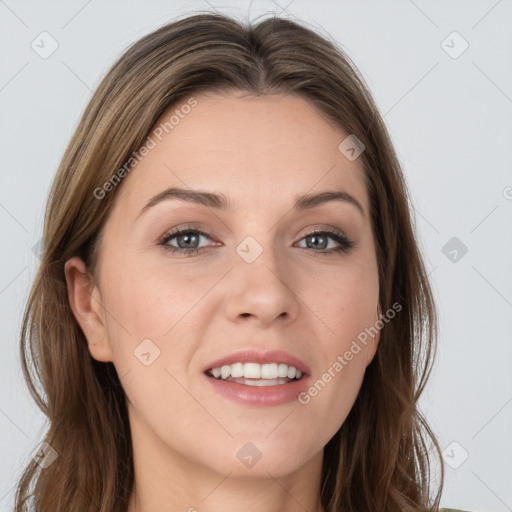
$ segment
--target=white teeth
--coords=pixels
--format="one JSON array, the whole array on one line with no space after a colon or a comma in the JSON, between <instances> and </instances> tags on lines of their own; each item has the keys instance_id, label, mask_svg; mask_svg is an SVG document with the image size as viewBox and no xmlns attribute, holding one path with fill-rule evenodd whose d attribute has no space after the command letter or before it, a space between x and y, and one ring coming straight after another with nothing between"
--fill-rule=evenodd
<instances>
[{"instance_id":1,"label":"white teeth","mask_svg":"<svg viewBox=\"0 0 512 512\"><path fill-rule=\"evenodd\" d=\"M232 365L231 366L231 376L234 378L243 377L244 375L244 364L242 363L236 363Z\"/></svg>"},{"instance_id":2,"label":"white teeth","mask_svg":"<svg viewBox=\"0 0 512 512\"><path fill-rule=\"evenodd\" d=\"M287 377L288 373L288 366L285 364L279 364L278 369L278 376L282 378Z\"/></svg>"},{"instance_id":3,"label":"white teeth","mask_svg":"<svg viewBox=\"0 0 512 512\"><path fill-rule=\"evenodd\" d=\"M221 378L224 379L228 378L229 377L231 373L231 369L230 365L223 365L221 368Z\"/></svg>"},{"instance_id":4,"label":"white teeth","mask_svg":"<svg viewBox=\"0 0 512 512\"><path fill-rule=\"evenodd\" d=\"M211 369L211 373L215 378L225 380L229 378L236 379L241 378L267 380L269 384L277 379L289 378L290 379L300 379L302 376L302 372L294 367L283 364L273 363L261 364L249 362L247 363L237 363L229 365L225 365ZM266 383L258 384L252 382L247 385L264 385Z\"/></svg>"},{"instance_id":5,"label":"white teeth","mask_svg":"<svg viewBox=\"0 0 512 512\"><path fill-rule=\"evenodd\" d=\"M260 365L256 363L245 363L244 366L244 378L253 378L257 379L261 378L261 365Z\"/></svg>"},{"instance_id":6,"label":"white teeth","mask_svg":"<svg viewBox=\"0 0 512 512\"><path fill-rule=\"evenodd\" d=\"M266 386L271 386L287 384L287 380L283 379L272 379L268 380L262 379L234 379L234 381L239 383L251 386L257 386L261 387Z\"/></svg>"},{"instance_id":7,"label":"white teeth","mask_svg":"<svg viewBox=\"0 0 512 512\"><path fill-rule=\"evenodd\" d=\"M278 366L275 362L271 364L263 364L261 367L261 378L264 379L276 379L278 376Z\"/></svg>"}]
</instances>

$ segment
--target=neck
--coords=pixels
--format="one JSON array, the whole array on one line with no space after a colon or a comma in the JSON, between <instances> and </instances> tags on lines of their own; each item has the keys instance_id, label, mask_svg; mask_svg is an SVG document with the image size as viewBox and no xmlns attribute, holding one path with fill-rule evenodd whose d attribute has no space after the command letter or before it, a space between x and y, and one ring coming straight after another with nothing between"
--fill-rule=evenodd
<instances>
[{"instance_id":1,"label":"neck","mask_svg":"<svg viewBox=\"0 0 512 512\"><path fill-rule=\"evenodd\" d=\"M177 510L191 512L284 512L306 511L311 512L324 512L320 500L321 475L323 450L310 458L305 464L289 474L280 474L278 470L263 466L263 459L248 472L238 473L239 469L235 466L222 472L184 456L151 436L143 435L137 430L144 427L132 425L135 482L129 502L128 512L173 512Z\"/></svg>"},{"instance_id":2,"label":"neck","mask_svg":"<svg viewBox=\"0 0 512 512\"><path fill-rule=\"evenodd\" d=\"M134 487L127 512L149 512L155 510L166 512L180 510L190 512L238 512L242 510L246 512L295 512L299 511L318 512L324 512L319 496L307 495L299 485L289 485L289 478L270 478L265 481L244 481L226 476L219 475L215 484L208 480L198 482L191 477L188 481L189 485L195 487L179 488L170 482L158 494L150 492L140 481Z\"/></svg>"}]
</instances>

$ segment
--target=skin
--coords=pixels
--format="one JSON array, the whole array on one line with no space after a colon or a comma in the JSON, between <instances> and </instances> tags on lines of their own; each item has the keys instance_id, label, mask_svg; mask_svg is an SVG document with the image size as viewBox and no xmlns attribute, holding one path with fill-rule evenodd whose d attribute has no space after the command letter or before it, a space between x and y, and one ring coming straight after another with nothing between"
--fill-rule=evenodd
<instances>
[{"instance_id":1,"label":"skin","mask_svg":"<svg viewBox=\"0 0 512 512\"><path fill-rule=\"evenodd\" d=\"M201 372L208 363L241 349L282 349L300 358L311 367L313 383L349 348L358 335L377 320L379 283L367 193L360 158L350 162L337 148L348 134L325 119L310 103L296 95L270 95L258 97L239 92L195 95L198 103L124 179L99 241L99 264L93 276L77 256L67 261L65 268L71 308L87 339L91 356L100 361L113 361L126 393L134 449L135 483L128 512L169 511L321 511L319 492L323 447L343 424L358 394L366 368L376 353L379 333L306 406L294 401L279 406L257 407L233 402L214 391ZM223 211L175 199L161 202L138 216L148 200L171 185L226 194L234 209ZM193 242L203 249L191 255L167 252L158 242L166 233L189 222L210 235ZM356 198L363 207L364 216L349 202L332 201L303 212L291 210L297 195L341 188ZM340 229L355 245L347 252L326 254L340 244L329 237L318 248L306 246L312 231L327 228ZM134 354L134 349L147 337L160 349L160 355L147 367ZM249 235L264 249L253 263L247 263L235 249ZM236 452L249 441L263 454L252 468L241 463ZM182 236L169 240L168 245L190 247Z\"/></svg>"}]
</instances>

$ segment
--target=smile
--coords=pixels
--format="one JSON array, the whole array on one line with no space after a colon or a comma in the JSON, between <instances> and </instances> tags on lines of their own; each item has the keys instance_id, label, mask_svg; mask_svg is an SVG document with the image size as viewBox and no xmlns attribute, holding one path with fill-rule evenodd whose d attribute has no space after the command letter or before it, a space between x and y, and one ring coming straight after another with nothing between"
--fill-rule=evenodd
<instances>
[{"instance_id":1,"label":"smile","mask_svg":"<svg viewBox=\"0 0 512 512\"><path fill-rule=\"evenodd\" d=\"M212 368L206 372L207 375L218 380L237 383L249 386L268 386L282 385L302 379L302 372L293 366L275 363L261 364L252 362L238 363Z\"/></svg>"},{"instance_id":2,"label":"smile","mask_svg":"<svg viewBox=\"0 0 512 512\"><path fill-rule=\"evenodd\" d=\"M229 355L211 362L202 369L203 376L207 384L214 393L242 405L264 407L280 405L298 400L297 396L308 387L312 378L310 368L302 359L282 350L263 351L247 349L238 351Z\"/></svg>"}]
</instances>

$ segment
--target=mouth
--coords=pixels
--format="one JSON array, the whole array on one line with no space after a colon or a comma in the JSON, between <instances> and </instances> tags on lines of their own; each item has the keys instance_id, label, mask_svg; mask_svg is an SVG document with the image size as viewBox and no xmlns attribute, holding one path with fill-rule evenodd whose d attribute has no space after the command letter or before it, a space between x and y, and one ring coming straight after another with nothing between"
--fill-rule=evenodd
<instances>
[{"instance_id":1,"label":"mouth","mask_svg":"<svg viewBox=\"0 0 512 512\"><path fill-rule=\"evenodd\" d=\"M261 351L254 349L245 349L211 362L203 368L203 376L216 394L242 405L265 407L282 405L297 400L298 395L306 389L311 380L311 370L305 362L297 357L282 350Z\"/></svg>"},{"instance_id":2,"label":"mouth","mask_svg":"<svg viewBox=\"0 0 512 512\"><path fill-rule=\"evenodd\" d=\"M236 362L236 363L213 367L204 372L207 376L218 381L231 382L248 386L255 386L260 387L284 385L299 381L306 375L294 366L282 363L270 363L260 364L256 362Z\"/></svg>"}]
</instances>

